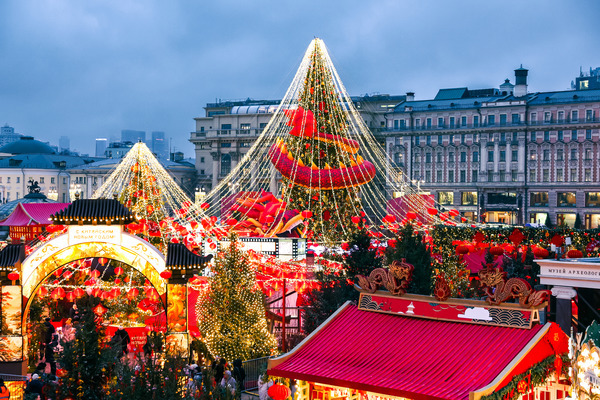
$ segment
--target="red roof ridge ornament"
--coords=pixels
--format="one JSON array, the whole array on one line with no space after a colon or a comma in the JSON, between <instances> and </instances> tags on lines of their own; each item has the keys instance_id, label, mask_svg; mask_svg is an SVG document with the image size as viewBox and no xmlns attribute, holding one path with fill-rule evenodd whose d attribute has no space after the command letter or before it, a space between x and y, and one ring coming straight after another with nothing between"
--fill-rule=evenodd
<instances>
[{"instance_id":1,"label":"red roof ridge ornament","mask_svg":"<svg viewBox=\"0 0 600 400\"><path fill-rule=\"evenodd\" d=\"M414 266L407 263L403 258L401 262L395 261L390 265L389 270L384 268L378 268L373 270L368 277L361 275L357 275L358 282L358 286L362 289L374 294L382 285L392 294L400 296L406 293L406 291L412 279L412 275L414 270Z\"/></svg>"},{"instance_id":2,"label":"red roof ridge ornament","mask_svg":"<svg viewBox=\"0 0 600 400\"><path fill-rule=\"evenodd\" d=\"M487 295L487 303L497 305L501 303L514 298L518 298L520 306L526 308L533 308L538 306L548 300L551 292L548 290L543 290L537 291L531 288L531 285L525 280L521 278L513 278L507 279L507 273L500 267L494 268L490 266L480 270L478 274L483 288Z\"/></svg>"}]
</instances>

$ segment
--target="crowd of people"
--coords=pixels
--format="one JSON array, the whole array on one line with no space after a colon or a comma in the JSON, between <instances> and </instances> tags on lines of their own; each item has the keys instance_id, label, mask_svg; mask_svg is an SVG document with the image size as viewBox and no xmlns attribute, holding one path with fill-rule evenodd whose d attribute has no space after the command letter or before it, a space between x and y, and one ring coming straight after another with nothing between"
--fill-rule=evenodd
<instances>
[{"instance_id":1,"label":"crowd of people","mask_svg":"<svg viewBox=\"0 0 600 400\"><path fill-rule=\"evenodd\" d=\"M188 378L187 389L189 394L193 396L201 392L206 389L219 388L230 393L234 398L241 399L241 394L245 389L245 380L246 376L241 358L234 360L232 365L223 357L217 357L213 362L210 367L204 366L201 367L196 364L192 364L188 366ZM204 387L207 383L212 385L212 388L208 388Z\"/></svg>"}]
</instances>

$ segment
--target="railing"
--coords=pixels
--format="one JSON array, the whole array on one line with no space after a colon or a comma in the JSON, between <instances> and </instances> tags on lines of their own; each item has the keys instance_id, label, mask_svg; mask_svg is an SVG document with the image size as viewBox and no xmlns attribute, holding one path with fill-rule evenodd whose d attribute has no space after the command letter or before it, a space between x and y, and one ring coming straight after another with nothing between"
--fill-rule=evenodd
<instances>
[{"instance_id":1,"label":"railing","mask_svg":"<svg viewBox=\"0 0 600 400\"><path fill-rule=\"evenodd\" d=\"M269 357L263 357L255 359L248 360L243 362L243 369L244 367L246 377L245 382L245 390L253 390L258 388L258 381L260 376L265 372L267 368L267 364Z\"/></svg>"},{"instance_id":2,"label":"railing","mask_svg":"<svg viewBox=\"0 0 600 400\"><path fill-rule=\"evenodd\" d=\"M27 376L17 375L4 374L0 374L0 378L4 380L7 387L10 393L10 400L22 400L24 395L24 391L27 379Z\"/></svg>"}]
</instances>

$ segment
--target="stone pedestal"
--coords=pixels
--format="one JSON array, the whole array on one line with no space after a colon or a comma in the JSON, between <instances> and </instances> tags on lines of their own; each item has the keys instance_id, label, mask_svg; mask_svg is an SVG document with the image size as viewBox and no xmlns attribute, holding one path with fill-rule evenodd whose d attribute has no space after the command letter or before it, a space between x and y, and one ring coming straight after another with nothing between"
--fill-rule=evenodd
<instances>
[{"instance_id":1,"label":"stone pedestal","mask_svg":"<svg viewBox=\"0 0 600 400\"><path fill-rule=\"evenodd\" d=\"M572 306L571 302L573 297L577 296L577 293L575 289L571 287L561 286L555 286L551 289L552 295L556 297L556 322L567 335L571 335L572 310Z\"/></svg>"}]
</instances>

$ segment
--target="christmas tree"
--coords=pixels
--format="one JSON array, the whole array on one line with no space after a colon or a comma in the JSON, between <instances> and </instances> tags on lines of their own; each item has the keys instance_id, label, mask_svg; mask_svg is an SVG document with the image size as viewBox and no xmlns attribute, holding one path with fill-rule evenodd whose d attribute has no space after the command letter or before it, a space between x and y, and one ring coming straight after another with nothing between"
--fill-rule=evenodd
<instances>
[{"instance_id":1,"label":"christmas tree","mask_svg":"<svg viewBox=\"0 0 600 400\"><path fill-rule=\"evenodd\" d=\"M283 176L282 198L290 203L286 209L307 210L312 211L312 217L309 221L307 232L313 232L316 239L328 243L338 243L347 238L358 229L351 219L360 215L363 210L358 186L368 182L375 176L375 166L358 155L359 143L351 139L348 127L347 110L343 110L321 40L315 39L302 90L299 95L298 108L287 112L288 120L287 125L292 127L285 139L279 140L271 154L271 160Z\"/></svg>"},{"instance_id":2,"label":"christmas tree","mask_svg":"<svg viewBox=\"0 0 600 400\"><path fill-rule=\"evenodd\" d=\"M371 244L371 237L365 228L360 229L352 234L348 243L344 247L348 249L343 261L345 266L344 270L331 269L326 266L316 271L316 276L320 284L320 288L304 294L306 306L303 310L303 331L310 333L322 323L335 311L348 300L357 301L360 293L353 287L357 275L369 275L373 269L381 267L382 261L377 255L377 251Z\"/></svg>"},{"instance_id":3,"label":"christmas tree","mask_svg":"<svg viewBox=\"0 0 600 400\"><path fill-rule=\"evenodd\" d=\"M401 261L403 258L408 263L414 266L413 277L407 292L414 294L430 295L432 293L433 271L431 260L431 255L420 233L416 232L411 224L406 224L398 233L395 247L389 247L386 253L386 259L389 265L394 261Z\"/></svg>"},{"instance_id":4,"label":"christmas tree","mask_svg":"<svg viewBox=\"0 0 600 400\"><path fill-rule=\"evenodd\" d=\"M241 244L235 235L231 233L229 246L225 251L218 254L215 260L213 268L214 275L210 280L210 287L199 300L196 306L199 329L208 348L212 355L224 357L229 361L238 358L245 360L269 355L277 348L277 343L274 337L268 332L262 292L256 282L256 272L252 269L247 255L241 248Z\"/></svg>"}]
</instances>

